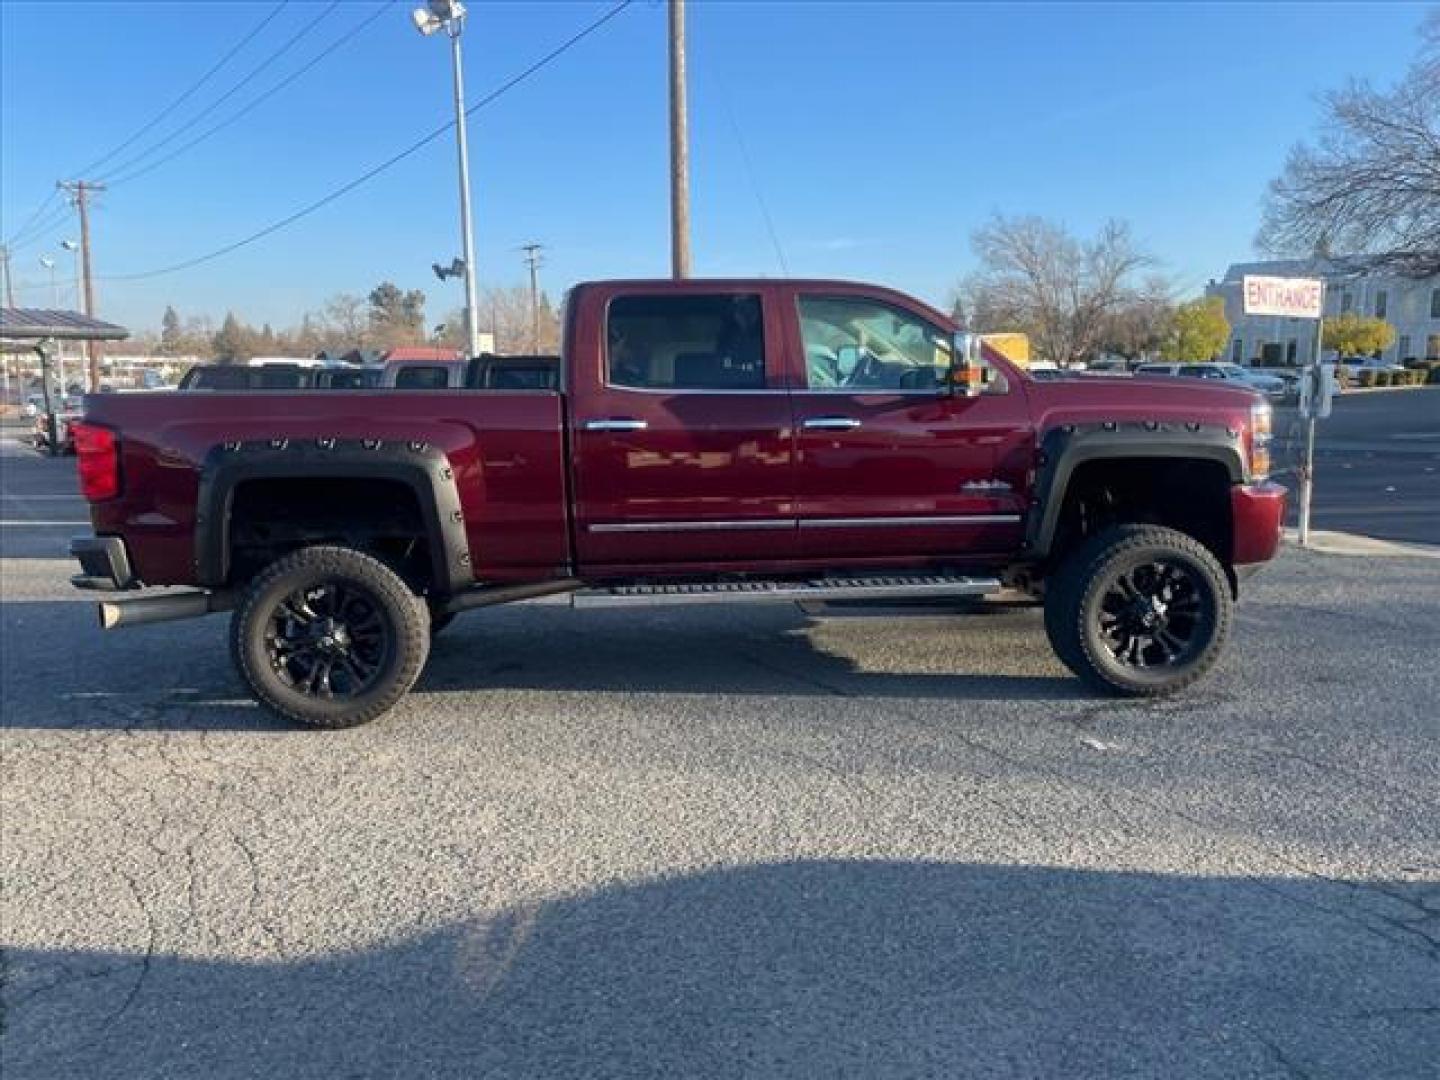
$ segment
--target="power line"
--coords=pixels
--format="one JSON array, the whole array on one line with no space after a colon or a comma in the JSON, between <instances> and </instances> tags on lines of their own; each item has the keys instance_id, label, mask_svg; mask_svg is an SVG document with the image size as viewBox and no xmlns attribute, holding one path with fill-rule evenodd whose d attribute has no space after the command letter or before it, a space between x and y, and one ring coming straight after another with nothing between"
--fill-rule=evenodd
<instances>
[{"instance_id":1,"label":"power line","mask_svg":"<svg viewBox=\"0 0 1440 1080\"><path fill-rule=\"evenodd\" d=\"M218 98L168 134L142 151L104 173L100 179L107 180L131 169L193 127L201 120L212 113L283 56L340 5L340 0L333 0L330 4L265 59Z\"/></svg>"},{"instance_id":2,"label":"power line","mask_svg":"<svg viewBox=\"0 0 1440 1080\"><path fill-rule=\"evenodd\" d=\"M52 189L48 195L6 241L5 246L12 246L18 242L57 197L58 193L57 189Z\"/></svg>"},{"instance_id":3,"label":"power line","mask_svg":"<svg viewBox=\"0 0 1440 1080\"><path fill-rule=\"evenodd\" d=\"M399 1L385 0L376 11L333 42L304 65L251 101L236 112L160 158L112 180L111 186L118 186L144 175L162 166L240 119L303 75L370 26Z\"/></svg>"},{"instance_id":4,"label":"power line","mask_svg":"<svg viewBox=\"0 0 1440 1080\"><path fill-rule=\"evenodd\" d=\"M227 52L202 76L147 123L124 141L79 171L80 176L90 173L141 138L172 113L195 93L247 44L267 26L290 1L281 0L274 8L234 46ZM29 242L22 233L33 239L60 220L52 217L47 224L32 232L31 228L57 196L57 189L52 189L46 198L7 241L7 245Z\"/></svg>"},{"instance_id":5,"label":"power line","mask_svg":"<svg viewBox=\"0 0 1440 1080\"><path fill-rule=\"evenodd\" d=\"M70 207L63 203L53 208L38 221L23 230L19 230L7 245L13 250L20 250L43 238L58 225L69 217ZM38 215L32 215L32 219Z\"/></svg>"},{"instance_id":6,"label":"power line","mask_svg":"<svg viewBox=\"0 0 1440 1080\"><path fill-rule=\"evenodd\" d=\"M165 267L143 272L105 276L102 280L123 281L147 279L181 271L214 260L262 239L311 214L352 191L422 149L454 128L457 121L451 120L432 131L402 150L338 188L287 216L243 238L208 253ZM621 0L614 7L465 110L467 117L487 106L542 69L628 8L635 0Z\"/></svg>"},{"instance_id":7,"label":"power line","mask_svg":"<svg viewBox=\"0 0 1440 1080\"><path fill-rule=\"evenodd\" d=\"M163 109L153 118L123 142L95 161L78 171L79 176L89 174L130 146L158 125L193 95L231 59L252 40L286 7L289 0L280 0L275 7L234 46L194 83Z\"/></svg>"},{"instance_id":8,"label":"power line","mask_svg":"<svg viewBox=\"0 0 1440 1080\"><path fill-rule=\"evenodd\" d=\"M706 74L716 88L734 138L736 142L747 178L784 276L790 277L788 263L745 141L725 85L718 71L707 67Z\"/></svg>"}]
</instances>

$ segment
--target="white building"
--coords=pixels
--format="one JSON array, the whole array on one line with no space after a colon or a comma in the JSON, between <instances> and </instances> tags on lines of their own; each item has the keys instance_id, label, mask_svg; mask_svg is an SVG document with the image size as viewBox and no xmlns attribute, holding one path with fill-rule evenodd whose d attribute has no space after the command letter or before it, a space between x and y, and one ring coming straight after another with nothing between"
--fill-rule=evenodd
<instances>
[{"instance_id":1,"label":"white building","mask_svg":"<svg viewBox=\"0 0 1440 1080\"><path fill-rule=\"evenodd\" d=\"M1325 314L1328 318L1347 312L1382 318L1396 329L1395 341L1383 352L1383 359L1397 363L1409 358L1440 358L1440 274L1418 279L1387 274L1359 274L1327 260L1313 259L1277 260L1232 264L1221 281L1208 284L1205 295L1223 297L1231 334L1224 357L1238 363L1269 367L1304 365L1313 358L1315 328L1313 321L1264 316L1247 316L1242 313L1241 290L1244 275L1288 277L1321 277L1326 281Z\"/></svg>"}]
</instances>

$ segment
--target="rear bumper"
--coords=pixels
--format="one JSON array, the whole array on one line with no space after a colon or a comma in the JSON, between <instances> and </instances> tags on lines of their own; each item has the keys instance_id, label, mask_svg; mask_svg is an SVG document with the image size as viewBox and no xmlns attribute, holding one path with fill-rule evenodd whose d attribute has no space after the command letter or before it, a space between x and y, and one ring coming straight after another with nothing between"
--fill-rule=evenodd
<instances>
[{"instance_id":1,"label":"rear bumper","mask_svg":"<svg viewBox=\"0 0 1440 1080\"><path fill-rule=\"evenodd\" d=\"M1274 558L1281 546L1288 490L1275 482L1265 481L1258 483L1237 486L1231 489L1232 517L1232 561L1238 575L1244 576L1244 571L1255 569Z\"/></svg>"},{"instance_id":2,"label":"rear bumper","mask_svg":"<svg viewBox=\"0 0 1440 1080\"><path fill-rule=\"evenodd\" d=\"M128 552L122 538L110 536L78 536L71 539L70 554L80 562L82 573L71 577L72 585L81 589L101 591L119 591L138 587Z\"/></svg>"}]
</instances>

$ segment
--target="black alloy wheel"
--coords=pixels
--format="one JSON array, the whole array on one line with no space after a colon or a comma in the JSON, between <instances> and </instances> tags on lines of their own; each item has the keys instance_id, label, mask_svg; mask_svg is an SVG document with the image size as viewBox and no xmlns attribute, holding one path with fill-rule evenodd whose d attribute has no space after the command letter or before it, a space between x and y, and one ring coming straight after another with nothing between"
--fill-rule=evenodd
<instances>
[{"instance_id":1,"label":"black alloy wheel","mask_svg":"<svg viewBox=\"0 0 1440 1080\"><path fill-rule=\"evenodd\" d=\"M303 548L277 559L249 584L231 620L231 651L237 670L259 702L286 718L311 727L340 728L366 723L390 709L413 686L429 653L429 608L392 569L371 556L352 549L328 545Z\"/></svg>"},{"instance_id":2,"label":"black alloy wheel","mask_svg":"<svg viewBox=\"0 0 1440 1080\"><path fill-rule=\"evenodd\" d=\"M1230 581L1214 554L1194 537L1160 525L1115 525L1086 539L1058 565L1046 583L1045 614L1046 633L1059 659L1087 684L1109 693L1130 696L1159 696L1181 690L1206 674L1219 658L1232 621L1234 600Z\"/></svg>"}]
</instances>

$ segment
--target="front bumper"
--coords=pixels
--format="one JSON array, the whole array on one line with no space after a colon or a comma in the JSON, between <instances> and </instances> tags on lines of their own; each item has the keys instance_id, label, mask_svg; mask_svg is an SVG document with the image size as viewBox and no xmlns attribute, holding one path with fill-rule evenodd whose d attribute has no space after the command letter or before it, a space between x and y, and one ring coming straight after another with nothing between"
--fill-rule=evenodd
<instances>
[{"instance_id":1,"label":"front bumper","mask_svg":"<svg viewBox=\"0 0 1440 1080\"><path fill-rule=\"evenodd\" d=\"M121 591L139 587L123 538L110 536L78 536L71 539L70 554L80 562L82 573L71 577L72 585L81 589L101 591Z\"/></svg>"},{"instance_id":2,"label":"front bumper","mask_svg":"<svg viewBox=\"0 0 1440 1080\"><path fill-rule=\"evenodd\" d=\"M1238 574L1245 568L1268 562L1276 555L1281 545L1288 492L1282 485L1269 481L1235 486L1231 490L1232 516L1232 562Z\"/></svg>"}]
</instances>

